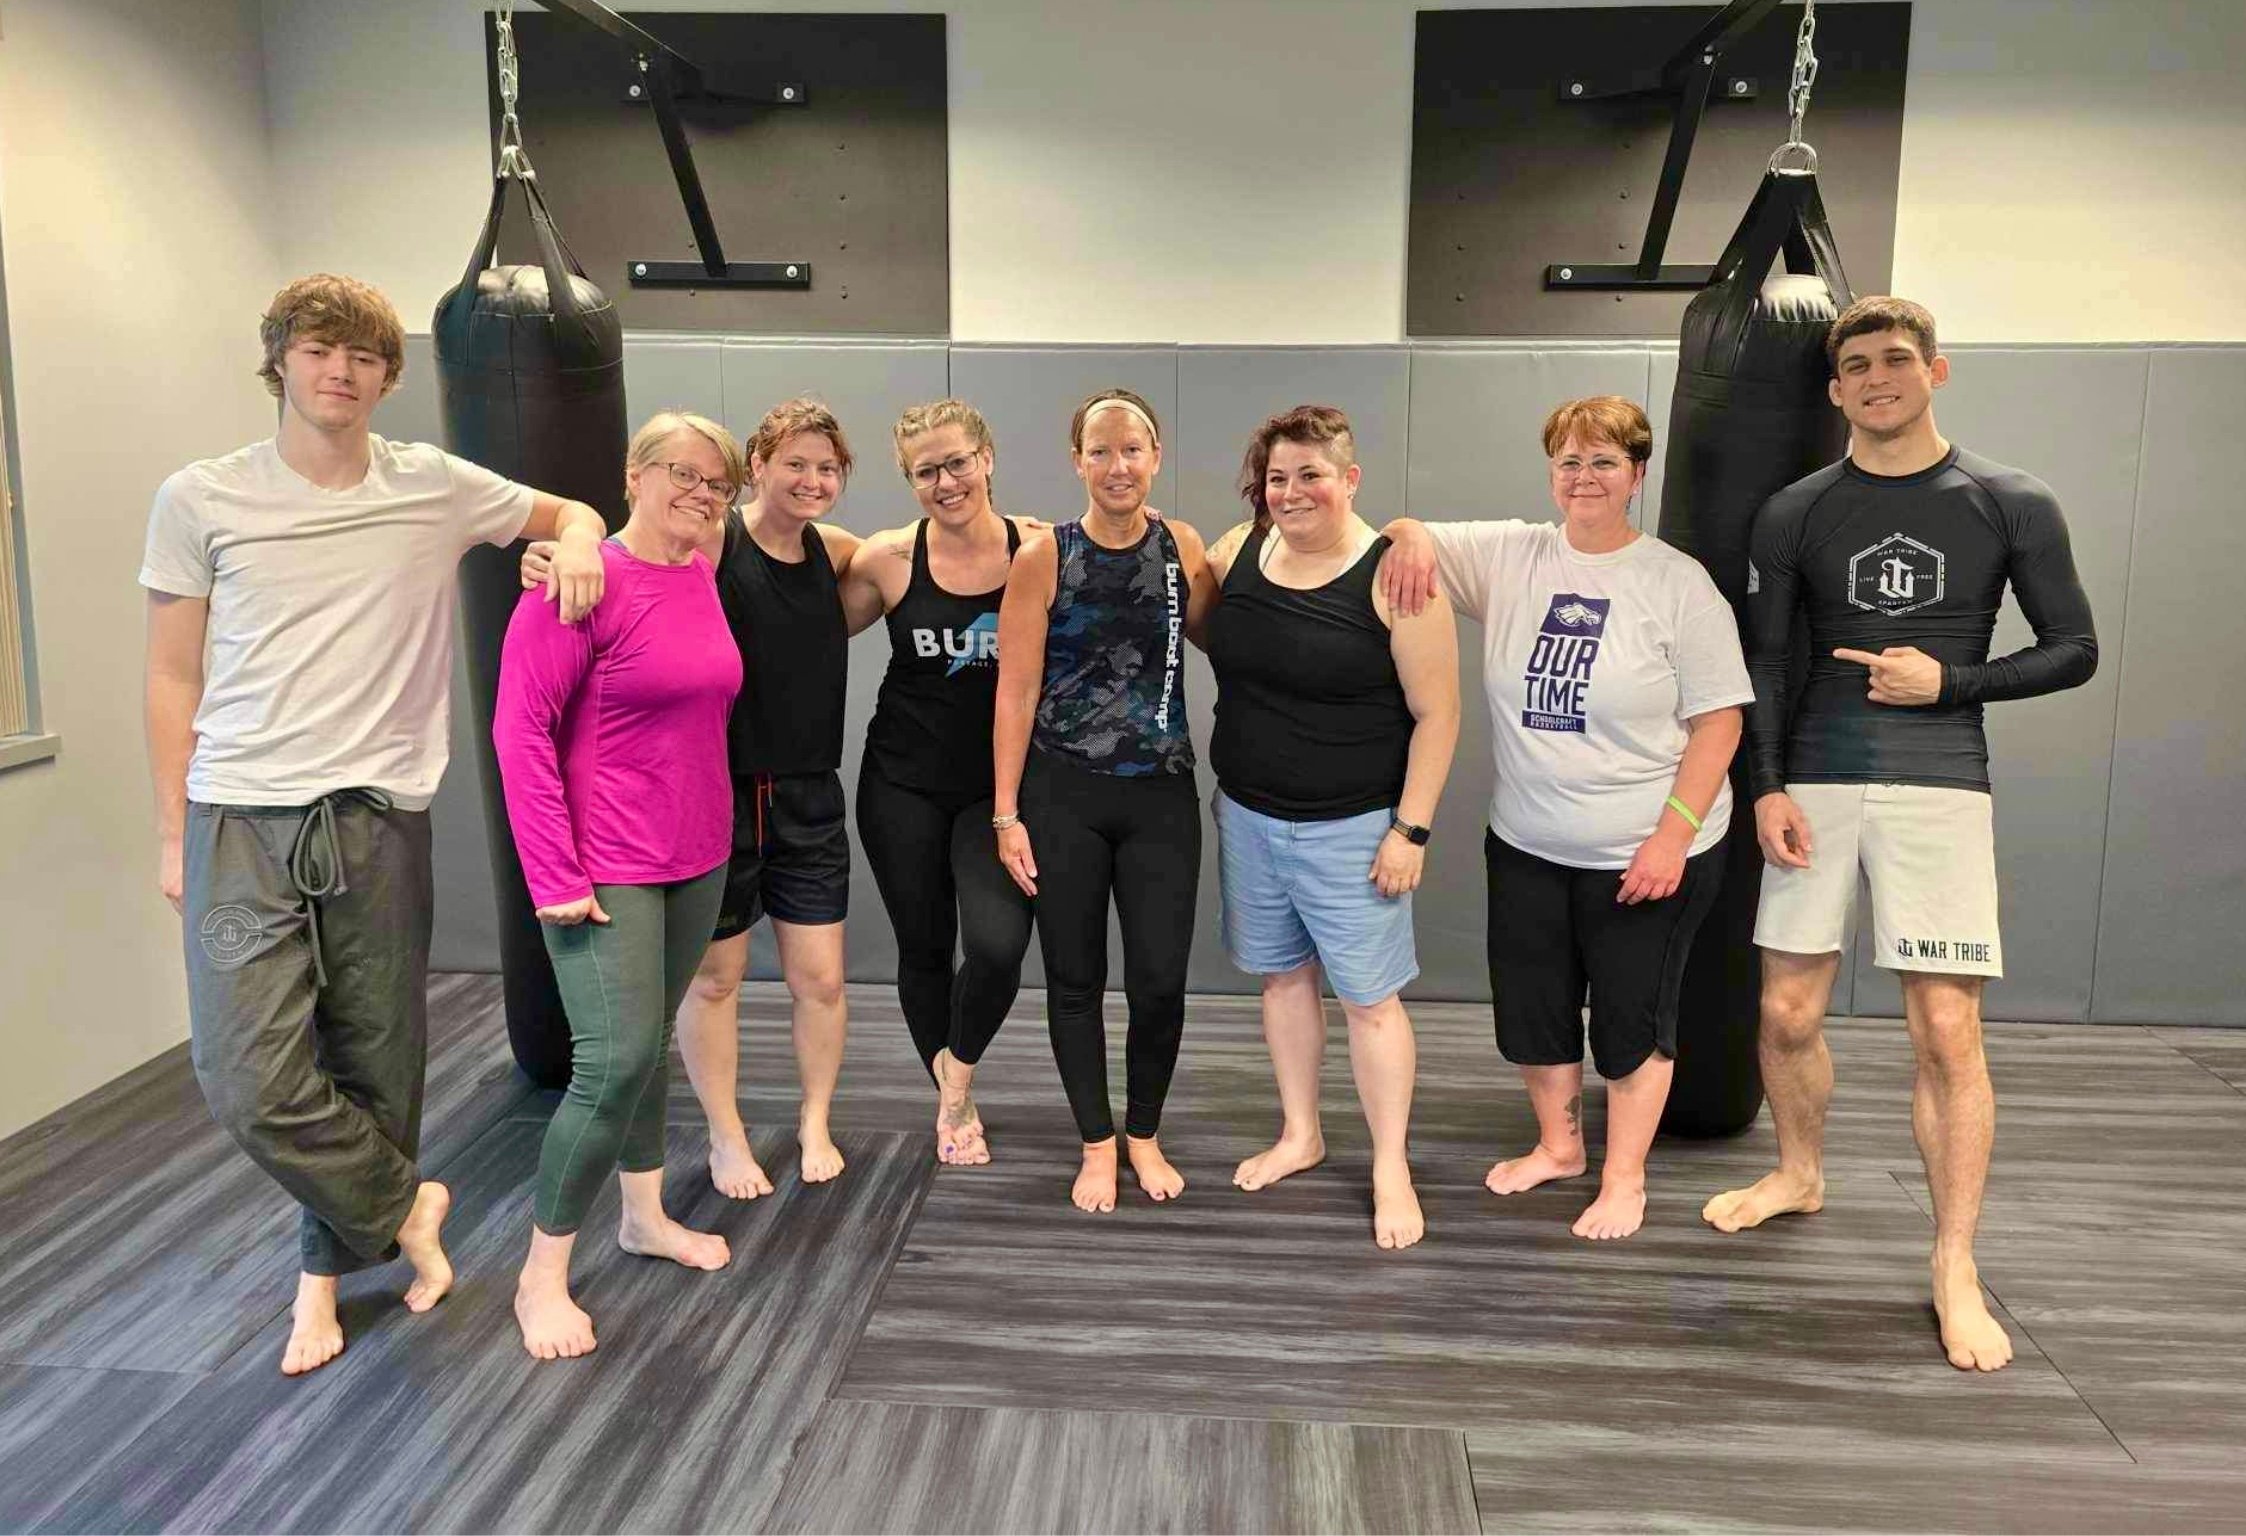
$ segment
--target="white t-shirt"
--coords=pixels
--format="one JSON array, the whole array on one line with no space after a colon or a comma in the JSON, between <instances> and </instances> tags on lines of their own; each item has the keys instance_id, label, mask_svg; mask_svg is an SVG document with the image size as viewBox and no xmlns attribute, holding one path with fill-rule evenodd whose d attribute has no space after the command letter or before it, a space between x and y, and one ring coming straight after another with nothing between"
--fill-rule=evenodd
<instances>
[{"instance_id":1,"label":"white t-shirt","mask_svg":"<svg viewBox=\"0 0 2246 1536\"><path fill-rule=\"evenodd\" d=\"M323 490L289 468L270 439L172 474L155 495L139 583L152 590L209 601L208 656L187 787L189 799L208 804L297 805L349 786L379 788L409 810L428 806L447 761L457 562L476 543L506 544L519 536L533 508L532 490L427 444L398 444L372 436L369 470L361 483L346 490Z\"/></svg>"},{"instance_id":2,"label":"white t-shirt","mask_svg":"<svg viewBox=\"0 0 2246 1536\"><path fill-rule=\"evenodd\" d=\"M1458 611L1482 621L1496 776L1489 824L1501 839L1539 858L1578 868L1625 869L1659 820L1688 740L1686 718L1753 699L1732 612L1701 564L1651 536L1642 536L1615 552L1590 556L1571 549L1558 525L1508 520L1426 524L1435 545L1442 588ZM1691 852L1703 852L1724 837L1732 807L1728 781L1705 816Z\"/></svg>"}]
</instances>

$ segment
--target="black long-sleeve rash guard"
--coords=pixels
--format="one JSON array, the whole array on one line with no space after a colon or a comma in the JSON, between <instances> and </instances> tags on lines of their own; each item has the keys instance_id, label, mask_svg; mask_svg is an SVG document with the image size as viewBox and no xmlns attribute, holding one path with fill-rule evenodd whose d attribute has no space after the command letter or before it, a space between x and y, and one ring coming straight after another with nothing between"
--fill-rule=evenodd
<instances>
[{"instance_id":1,"label":"black long-sleeve rash guard","mask_svg":"<svg viewBox=\"0 0 2246 1536\"><path fill-rule=\"evenodd\" d=\"M2051 490L2033 476L1953 448L1938 464L1906 477L1873 476L1845 459L1779 491L1759 511L1750 540L1747 658L1756 696L1749 714L1752 784L1757 797L1793 782L1902 783L1982 789L1989 787L1982 704L2079 686L2096 670L2097 646L2089 604L2077 576L2063 516ZM1940 700L1925 707L1870 703L1866 666L1833 657L1836 647L1878 652L1893 646L1913 646L1943 663ZM2036 636L2035 645L1992 660L1988 653L2007 580ZM1806 612L1810 647L1807 678L1796 699L1786 695L1798 611Z\"/></svg>"}]
</instances>

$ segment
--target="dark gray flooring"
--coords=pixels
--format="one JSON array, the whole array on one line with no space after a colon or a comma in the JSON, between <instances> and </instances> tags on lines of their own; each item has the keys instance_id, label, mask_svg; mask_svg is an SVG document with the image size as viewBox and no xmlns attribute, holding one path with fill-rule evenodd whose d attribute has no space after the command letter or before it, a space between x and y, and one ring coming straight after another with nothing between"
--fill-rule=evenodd
<instances>
[{"instance_id":1,"label":"dark gray flooring","mask_svg":"<svg viewBox=\"0 0 2246 1536\"><path fill-rule=\"evenodd\" d=\"M1476 1006L1422 1006L1414 1152L1431 1233L1402 1255L1370 1244L1366 1136L1353 1104L1338 1016L1327 1068L1328 1165L1254 1197L1229 1188L1229 1169L1273 1130L1276 1109L1251 999L1195 999L1164 1140L1190 1182L1181 1202L1085 1217L1066 1204L1074 1138L1030 995L978 1080L997 1161L982 1170L936 1170L928 1158L929 1094L886 992L854 988L854 1039L836 1123L850 1169L825 1187L795 1177L784 994L758 986L744 1005L746 1099L776 1195L735 1205L708 1188L700 1119L681 1073L674 1082L672 1209L730 1237L733 1267L706 1277L585 1243L578 1282L603 1344L585 1361L538 1365L520 1351L509 1310L546 1102L508 1068L494 977L436 983L428 1162L456 1192L449 1239L464 1280L433 1315L405 1314L395 1271L345 1282L346 1354L301 1382L275 1372L293 1274L293 1213L208 1122L181 1049L0 1145L0 1528L85 1530L1379 1530L1644 1529L2078 1530L2246 1528L2246 1205L2246 1032L1991 1026L2001 1125L1982 1244L1983 1274L2020 1351L2010 1371L1967 1378L1942 1363L1924 1293L1929 1216L1908 1126L1909 1052L1897 1023L1839 1022L1826 1212L1728 1239L1698 1223L1699 1202L1769 1164L1768 1122L1732 1142L1660 1148L1648 1227L1626 1243L1590 1246L1567 1235L1591 1180L1498 1201L1479 1185L1488 1162L1533 1140L1533 1119Z\"/></svg>"}]
</instances>

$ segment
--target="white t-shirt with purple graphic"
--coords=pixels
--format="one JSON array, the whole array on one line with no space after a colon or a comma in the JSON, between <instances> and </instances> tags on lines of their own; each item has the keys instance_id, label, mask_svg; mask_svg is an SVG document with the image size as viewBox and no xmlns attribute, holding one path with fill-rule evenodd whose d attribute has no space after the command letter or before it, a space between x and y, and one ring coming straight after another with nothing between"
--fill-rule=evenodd
<instances>
[{"instance_id":1,"label":"white t-shirt with purple graphic","mask_svg":"<svg viewBox=\"0 0 2246 1536\"><path fill-rule=\"evenodd\" d=\"M1648 534L1609 554L1589 555L1572 550L1558 524L1506 521L1429 522L1443 591L1458 611L1480 621L1496 774L1489 825L1505 841L1539 858L1578 868L1624 869L1659 820L1688 740L1687 718L1753 699L1732 611L1701 564ZM1728 828L1732 798L1726 782L1691 846L1695 855L1717 844Z\"/></svg>"}]
</instances>

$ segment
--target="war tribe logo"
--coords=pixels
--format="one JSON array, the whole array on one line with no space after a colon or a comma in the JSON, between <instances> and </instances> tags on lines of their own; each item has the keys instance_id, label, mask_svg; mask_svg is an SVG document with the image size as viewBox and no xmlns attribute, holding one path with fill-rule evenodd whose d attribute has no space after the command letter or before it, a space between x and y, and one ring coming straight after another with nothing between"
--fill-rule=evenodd
<instances>
[{"instance_id":1,"label":"war tribe logo","mask_svg":"<svg viewBox=\"0 0 2246 1536\"><path fill-rule=\"evenodd\" d=\"M1943 553L1898 532L1852 556L1848 568L1848 600L1853 606L1895 617L1937 602L1944 596L1946 563Z\"/></svg>"}]
</instances>

